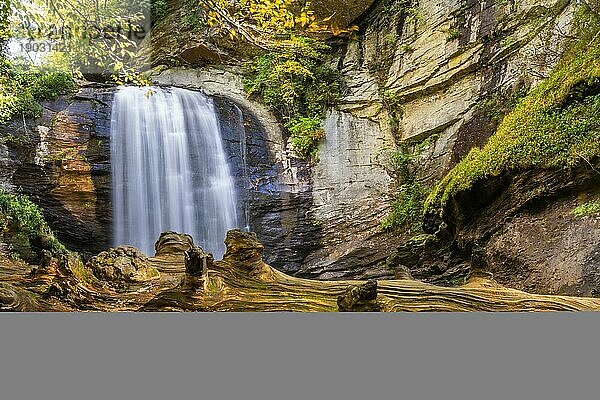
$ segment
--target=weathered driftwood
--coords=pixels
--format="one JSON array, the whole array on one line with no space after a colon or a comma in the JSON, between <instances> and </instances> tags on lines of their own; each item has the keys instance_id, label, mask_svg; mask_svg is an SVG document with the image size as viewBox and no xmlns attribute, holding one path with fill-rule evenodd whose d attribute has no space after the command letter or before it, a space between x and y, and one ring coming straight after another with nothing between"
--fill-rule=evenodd
<instances>
[{"instance_id":1,"label":"weathered driftwood","mask_svg":"<svg viewBox=\"0 0 600 400\"><path fill-rule=\"evenodd\" d=\"M214 261L211 255L194 246L183 238L179 244L173 232L164 236L157 256L148 258L136 256L135 252L112 250L91 261L85 266L75 257L61 260L49 259L39 267L33 269L22 262L16 262L0 255L0 311L263 311L301 312L316 311L452 311L583 311L600 310L600 299L535 295L499 286L489 279L471 278L465 286L449 288L434 286L410 279L386 281L318 281L295 278L273 269L262 260L263 247L254 234L231 230L226 238L227 252L222 261ZM137 271L159 271L152 279L133 280L115 273L107 274L111 268L125 268L133 262L137 263Z\"/></svg>"},{"instance_id":2,"label":"weathered driftwood","mask_svg":"<svg viewBox=\"0 0 600 400\"><path fill-rule=\"evenodd\" d=\"M467 311L511 312L534 311L590 311L600 310L600 299L559 296L534 295L500 286L489 280L481 278L473 278L465 286L450 288L433 286L413 280L373 281L315 281L292 277L273 269L261 259L263 247L253 234L230 230L226 239L227 251L222 261L215 261L203 252L196 250L188 254L187 261L195 263L187 269L198 275L200 262L203 267L201 276L159 294L143 306L141 310L152 311L181 310L186 311L289 311L297 312L316 311L444 311L448 312Z\"/></svg>"}]
</instances>

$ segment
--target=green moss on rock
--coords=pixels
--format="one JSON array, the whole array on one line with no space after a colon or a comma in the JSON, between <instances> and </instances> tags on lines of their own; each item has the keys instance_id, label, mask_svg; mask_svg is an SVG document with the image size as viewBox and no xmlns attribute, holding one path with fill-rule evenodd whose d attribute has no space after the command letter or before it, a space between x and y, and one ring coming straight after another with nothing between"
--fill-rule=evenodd
<instances>
[{"instance_id":1,"label":"green moss on rock","mask_svg":"<svg viewBox=\"0 0 600 400\"><path fill-rule=\"evenodd\" d=\"M428 198L426 204L426 213L442 212L444 204L458 192L471 188L476 181L512 170L524 170L532 168L572 168L583 163L589 163L600 154L600 96L597 89L600 85L600 17L583 6L575 20L574 39L549 77L530 92L501 122L497 131L483 148L475 148L439 183Z\"/></svg>"},{"instance_id":2,"label":"green moss on rock","mask_svg":"<svg viewBox=\"0 0 600 400\"><path fill-rule=\"evenodd\" d=\"M580 205L573 210L573 214L577 217L596 216L600 216L600 199L595 201L591 201Z\"/></svg>"},{"instance_id":3,"label":"green moss on rock","mask_svg":"<svg viewBox=\"0 0 600 400\"><path fill-rule=\"evenodd\" d=\"M291 40L282 41L280 47L257 57L246 66L245 90L249 96L256 98L268 106L282 121L290 134L292 147L297 156L307 159L316 159L317 145L324 136L321 124L326 109L338 101L340 94L340 79L339 72L328 66L325 61L330 47L320 41L293 36Z\"/></svg>"}]
</instances>

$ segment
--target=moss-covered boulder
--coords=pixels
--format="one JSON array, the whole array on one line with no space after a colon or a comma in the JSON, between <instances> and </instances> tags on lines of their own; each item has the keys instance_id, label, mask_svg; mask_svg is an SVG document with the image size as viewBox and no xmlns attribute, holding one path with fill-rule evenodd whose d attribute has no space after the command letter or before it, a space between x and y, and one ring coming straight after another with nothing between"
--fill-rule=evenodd
<instances>
[{"instance_id":1,"label":"moss-covered boulder","mask_svg":"<svg viewBox=\"0 0 600 400\"><path fill-rule=\"evenodd\" d=\"M135 248L130 246L122 246L105 251L90 260L87 265L97 279L111 283L138 283L157 279L161 276L156 268L150 264L148 257Z\"/></svg>"}]
</instances>

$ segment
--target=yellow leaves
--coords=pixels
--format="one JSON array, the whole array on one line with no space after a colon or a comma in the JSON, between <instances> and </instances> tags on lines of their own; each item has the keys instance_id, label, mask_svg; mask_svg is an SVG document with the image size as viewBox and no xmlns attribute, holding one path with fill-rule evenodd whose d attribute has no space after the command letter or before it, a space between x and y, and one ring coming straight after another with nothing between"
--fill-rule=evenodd
<instances>
[{"instance_id":1,"label":"yellow leaves","mask_svg":"<svg viewBox=\"0 0 600 400\"><path fill-rule=\"evenodd\" d=\"M229 33L229 38L232 40L236 40L238 38L238 34L236 30L232 28L229 28L228 35Z\"/></svg>"},{"instance_id":2,"label":"yellow leaves","mask_svg":"<svg viewBox=\"0 0 600 400\"><path fill-rule=\"evenodd\" d=\"M337 36L342 35L348 35L359 29L355 26L347 27L337 26L334 21L336 12L321 20L316 17L310 1L300 0L197 0L201 7L206 10L202 22L214 30L217 34L232 40L244 39L256 42L263 40L268 41L269 35L288 34L292 32L332 33ZM255 41L250 36L254 36Z\"/></svg>"},{"instance_id":3,"label":"yellow leaves","mask_svg":"<svg viewBox=\"0 0 600 400\"><path fill-rule=\"evenodd\" d=\"M303 28L311 24L314 20L315 19L313 11L303 10L298 17L295 18L295 20L296 24Z\"/></svg>"}]
</instances>

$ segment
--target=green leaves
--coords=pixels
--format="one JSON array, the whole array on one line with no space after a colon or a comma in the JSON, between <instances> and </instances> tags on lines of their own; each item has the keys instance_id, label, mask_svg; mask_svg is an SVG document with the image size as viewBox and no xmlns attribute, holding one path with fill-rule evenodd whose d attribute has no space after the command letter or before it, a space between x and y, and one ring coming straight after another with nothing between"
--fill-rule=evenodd
<instances>
[{"instance_id":1,"label":"green leaves","mask_svg":"<svg viewBox=\"0 0 600 400\"><path fill-rule=\"evenodd\" d=\"M321 128L322 121L321 117L317 116L311 117L296 117L289 122L286 126L291 135L291 141L293 149L297 155L304 159L309 159L315 161L318 159L317 150L318 143L325 138L325 131Z\"/></svg>"},{"instance_id":2,"label":"green leaves","mask_svg":"<svg viewBox=\"0 0 600 400\"><path fill-rule=\"evenodd\" d=\"M340 74L325 64L325 53L330 47L320 42L300 37L281 43L279 50L261 55L246 66L245 89L248 95L256 98L268 106L282 121L290 134L292 147L297 156L316 161L318 144L325 136L321 123L326 109L338 101L340 94Z\"/></svg>"},{"instance_id":3,"label":"green leaves","mask_svg":"<svg viewBox=\"0 0 600 400\"><path fill-rule=\"evenodd\" d=\"M580 205L573 210L573 215L577 217L585 217L589 216L594 217L600 216L600 199L595 201L591 201Z\"/></svg>"},{"instance_id":4,"label":"green leaves","mask_svg":"<svg viewBox=\"0 0 600 400\"><path fill-rule=\"evenodd\" d=\"M108 0L101 2L94 0L81 0L74 2L63 2L52 0L13 1L11 11L11 34L16 38L22 39L25 43L40 46L42 54L36 50L36 57L41 59L46 63L59 63L75 74L85 74L113 76L116 81L134 73L133 58L138 43L145 35L149 24L145 24L143 11L150 10L152 5L145 0L136 0L123 2L119 0Z\"/></svg>"},{"instance_id":5,"label":"green leaves","mask_svg":"<svg viewBox=\"0 0 600 400\"><path fill-rule=\"evenodd\" d=\"M40 116L42 109L37 101L54 99L60 95L67 94L74 90L74 83L70 73L50 67L37 67L22 63L11 62L0 58L0 122L5 122L14 117L34 118Z\"/></svg>"},{"instance_id":6,"label":"green leaves","mask_svg":"<svg viewBox=\"0 0 600 400\"><path fill-rule=\"evenodd\" d=\"M26 260L30 260L38 257L34 248L50 250L55 256L68 253L66 249L55 237L45 221L39 208L26 197L9 194L0 188L0 239L4 242L10 245L15 256L18 256Z\"/></svg>"},{"instance_id":7,"label":"green leaves","mask_svg":"<svg viewBox=\"0 0 600 400\"><path fill-rule=\"evenodd\" d=\"M422 221L424 206L424 202L430 189L418 183L413 181L400 186L396 193L396 197L391 206L391 210L389 214L381 223L381 228L387 230L392 230L407 227L412 233L417 233L422 231Z\"/></svg>"},{"instance_id":8,"label":"green leaves","mask_svg":"<svg viewBox=\"0 0 600 400\"><path fill-rule=\"evenodd\" d=\"M10 31L8 22L11 11L11 5L10 0L0 0L0 51L2 50L6 42L10 37Z\"/></svg>"}]
</instances>

